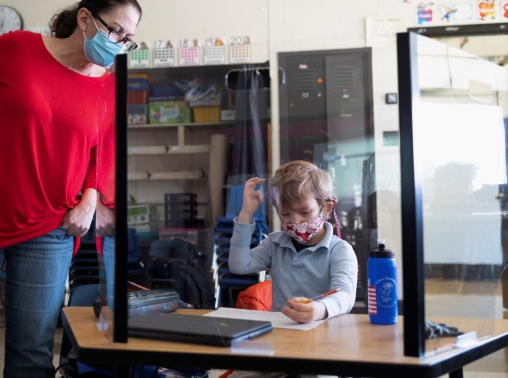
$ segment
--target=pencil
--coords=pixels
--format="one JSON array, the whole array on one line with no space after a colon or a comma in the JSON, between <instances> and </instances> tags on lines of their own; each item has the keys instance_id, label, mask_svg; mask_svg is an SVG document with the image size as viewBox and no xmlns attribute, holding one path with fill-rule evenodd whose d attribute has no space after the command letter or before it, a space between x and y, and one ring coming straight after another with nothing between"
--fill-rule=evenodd
<instances>
[{"instance_id":1,"label":"pencil","mask_svg":"<svg viewBox=\"0 0 508 378\"><path fill-rule=\"evenodd\" d=\"M337 292L341 290L340 288L336 288L338 289L333 289L325 293L324 293L312 298L304 300L298 303L309 303L316 300L321 299L327 296Z\"/></svg>"}]
</instances>

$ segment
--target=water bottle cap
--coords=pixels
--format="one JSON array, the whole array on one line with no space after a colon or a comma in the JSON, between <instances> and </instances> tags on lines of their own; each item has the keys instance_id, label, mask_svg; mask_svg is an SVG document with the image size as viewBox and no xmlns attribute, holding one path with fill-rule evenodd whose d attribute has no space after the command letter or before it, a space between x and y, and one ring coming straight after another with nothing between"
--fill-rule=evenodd
<instances>
[{"instance_id":1,"label":"water bottle cap","mask_svg":"<svg viewBox=\"0 0 508 378\"><path fill-rule=\"evenodd\" d=\"M394 258L395 256L395 255L394 251L385 249L383 250L371 250L370 253L370 257L381 258Z\"/></svg>"},{"instance_id":2,"label":"water bottle cap","mask_svg":"<svg viewBox=\"0 0 508 378\"><path fill-rule=\"evenodd\" d=\"M386 245L386 239L377 239L378 250L384 250Z\"/></svg>"}]
</instances>

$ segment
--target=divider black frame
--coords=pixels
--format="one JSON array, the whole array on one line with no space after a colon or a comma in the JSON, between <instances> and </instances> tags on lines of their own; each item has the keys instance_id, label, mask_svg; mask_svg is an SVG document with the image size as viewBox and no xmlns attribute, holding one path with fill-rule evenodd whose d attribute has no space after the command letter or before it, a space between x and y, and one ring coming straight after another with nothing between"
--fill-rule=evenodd
<instances>
[{"instance_id":1,"label":"divider black frame","mask_svg":"<svg viewBox=\"0 0 508 378\"><path fill-rule=\"evenodd\" d=\"M116 89L116 104L115 108L116 130L116 166L115 189L115 273L114 300L114 334L113 341L116 342L126 343L128 339L127 328L128 317L127 304L127 271L128 267L127 262L128 258L127 254L128 246L127 211L127 122L127 54L116 55L115 61Z\"/></svg>"},{"instance_id":2,"label":"divider black frame","mask_svg":"<svg viewBox=\"0 0 508 378\"><path fill-rule=\"evenodd\" d=\"M417 62L417 34L411 32L407 33L398 33L397 39L398 82L401 174L401 204L402 226L402 249L404 330L404 354L407 356L422 357L425 351L424 326L425 314L424 291L423 218L422 196L421 187L422 179L419 171L416 167L414 158L416 153L413 132L413 100L419 98L419 92Z\"/></svg>"}]
</instances>

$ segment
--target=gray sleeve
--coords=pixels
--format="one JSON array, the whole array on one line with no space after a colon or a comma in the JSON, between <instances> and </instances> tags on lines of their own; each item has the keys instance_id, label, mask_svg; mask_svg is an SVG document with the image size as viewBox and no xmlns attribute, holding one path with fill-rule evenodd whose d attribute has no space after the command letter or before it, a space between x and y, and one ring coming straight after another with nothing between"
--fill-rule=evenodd
<instances>
[{"instance_id":1,"label":"gray sleeve","mask_svg":"<svg viewBox=\"0 0 508 378\"><path fill-rule=\"evenodd\" d=\"M252 236L255 227L255 223L247 224L238 223L235 217L234 224L234 229L230 244L229 259L228 264L231 271L236 274L247 274L254 273L269 269L271 267L272 243L269 241L270 237L264 239L261 244L252 249L250 248Z\"/></svg>"},{"instance_id":2,"label":"gray sleeve","mask_svg":"<svg viewBox=\"0 0 508 378\"><path fill-rule=\"evenodd\" d=\"M326 306L329 318L342 314L347 313L351 310L355 302L357 285L358 271L358 264L356 255L352 248L348 243L342 241L333 247L332 246L330 264L330 278L331 276L330 288L341 288L339 292L319 300Z\"/></svg>"}]
</instances>

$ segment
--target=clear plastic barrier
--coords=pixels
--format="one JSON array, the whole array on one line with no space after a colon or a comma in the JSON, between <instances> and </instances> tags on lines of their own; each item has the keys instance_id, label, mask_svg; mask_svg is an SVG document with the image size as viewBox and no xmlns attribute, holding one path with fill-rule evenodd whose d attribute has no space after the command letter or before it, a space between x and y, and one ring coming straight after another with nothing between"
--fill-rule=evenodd
<instances>
[{"instance_id":1,"label":"clear plastic barrier","mask_svg":"<svg viewBox=\"0 0 508 378\"><path fill-rule=\"evenodd\" d=\"M502 317L501 291L500 278L506 263L506 211L507 165L506 130L508 110L508 72L501 67L422 36L417 36L417 62L419 93L413 99L413 122L415 166L422 176L422 187L425 281L425 317L460 317L494 319ZM486 336L493 328L484 324L479 336Z\"/></svg>"},{"instance_id":2,"label":"clear plastic barrier","mask_svg":"<svg viewBox=\"0 0 508 378\"><path fill-rule=\"evenodd\" d=\"M97 157L97 180L98 194L97 198L95 230L97 236L96 241L100 271L99 275L100 283L101 315L100 322L104 330L110 337L114 338L115 259L115 222L116 218L115 209L116 200L115 195L116 160L116 86L117 78L116 65L109 67L109 72L100 95L104 103L100 110Z\"/></svg>"}]
</instances>

